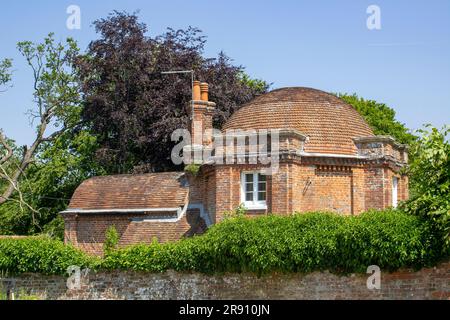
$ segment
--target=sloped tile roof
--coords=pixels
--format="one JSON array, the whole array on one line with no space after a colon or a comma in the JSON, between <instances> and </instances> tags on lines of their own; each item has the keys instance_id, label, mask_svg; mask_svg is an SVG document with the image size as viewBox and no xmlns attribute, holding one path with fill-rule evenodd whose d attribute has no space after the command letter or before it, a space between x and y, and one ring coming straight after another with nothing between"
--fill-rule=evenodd
<instances>
[{"instance_id":1,"label":"sloped tile roof","mask_svg":"<svg viewBox=\"0 0 450 320\"><path fill-rule=\"evenodd\" d=\"M353 155L358 152L352 138L374 136L373 131L358 112L350 105L333 95L316 89L300 87L278 89L258 97L234 113L224 126L222 130L233 129L241 129L245 130L254 129L294 129L310 137L305 145L305 152L347 154Z\"/></svg>"},{"instance_id":2,"label":"sloped tile roof","mask_svg":"<svg viewBox=\"0 0 450 320\"><path fill-rule=\"evenodd\" d=\"M121 175L94 177L85 181L78 187L73 196L68 209L71 210L96 210L119 209L147 209L170 208L178 208L185 205L188 197L188 188L185 182L183 173L177 172L171 172L169 173L157 173L133 175Z\"/></svg>"}]
</instances>

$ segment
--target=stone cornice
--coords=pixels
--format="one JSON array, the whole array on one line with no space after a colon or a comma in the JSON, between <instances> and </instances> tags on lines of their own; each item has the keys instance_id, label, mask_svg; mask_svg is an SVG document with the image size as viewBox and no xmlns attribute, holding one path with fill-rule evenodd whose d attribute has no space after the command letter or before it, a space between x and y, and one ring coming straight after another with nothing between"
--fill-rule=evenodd
<instances>
[{"instance_id":1,"label":"stone cornice","mask_svg":"<svg viewBox=\"0 0 450 320\"><path fill-rule=\"evenodd\" d=\"M397 161L392 156L387 156L373 157L332 154L320 154L316 153L312 154L289 151L282 151L275 155L268 155L268 159L274 156L279 156L278 162L280 163L292 161L300 164L321 165L335 165L357 167L374 166L378 167L383 166L387 166L397 171L406 166L408 164ZM250 164L255 165L255 163L238 163L238 158L247 160L252 159L254 161L259 158L257 154L235 155L235 163L227 163L225 155L222 159L222 163L216 163L217 157L213 157L204 163L212 166L219 165L223 166L232 165L241 165ZM258 160L257 165L262 165Z\"/></svg>"},{"instance_id":2,"label":"stone cornice","mask_svg":"<svg viewBox=\"0 0 450 320\"><path fill-rule=\"evenodd\" d=\"M308 137L304 134L297 130L293 129L278 129L274 128L272 129L265 129L269 136L272 132L277 131L280 137L293 137L298 139L302 141L306 141ZM258 129L242 129L244 130L236 129L231 129L228 133L227 131L223 132L222 137L232 137L236 138L244 136L258 136L260 130ZM215 138L219 137L219 135L214 135L214 139Z\"/></svg>"},{"instance_id":3,"label":"stone cornice","mask_svg":"<svg viewBox=\"0 0 450 320\"><path fill-rule=\"evenodd\" d=\"M361 137L353 138L353 140L356 144L361 143L386 143L391 145L400 150L408 150L408 146L407 145L398 143L393 137L389 136L371 136L369 137Z\"/></svg>"}]
</instances>

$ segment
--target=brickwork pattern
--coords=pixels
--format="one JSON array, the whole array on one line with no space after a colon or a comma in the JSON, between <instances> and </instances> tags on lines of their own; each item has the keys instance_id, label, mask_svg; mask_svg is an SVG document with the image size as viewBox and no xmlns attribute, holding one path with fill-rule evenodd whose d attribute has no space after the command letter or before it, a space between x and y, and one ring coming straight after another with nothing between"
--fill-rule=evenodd
<instances>
[{"instance_id":1,"label":"brickwork pattern","mask_svg":"<svg viewBox=\"0 0 450 320\"><path fill-rule=\"evenodd\" d=\"M354 274L347 276L340 276L324 272L317 272L305 275L299 274L276 274L260 277L250 274L205 275L201 274L167 272L162 274L154 274L130 272L95 273L90 272L86 278L82 278L81 288L74 290L67 290L65 277L29 274L14 278L16 292L25 292L38 296L42 299L60 299L133 300L156 300L197 299L201 300L220 299L262 299L301 299L308 300L331 299L361 299L365 300L422 299L450 300L450 263L444 263L434 268L423 269L417 272L410 270L404 270L392 273L381 273L381 290L368 290L366 284L369 275L361 274ZM0 279L0 283L12 280Z\"/></svg>"},{"instance_id":2,"label":"brickwork pattern","mask_svg":"<svg viewBox=\"0 0 450 320\"><path fill-rule=\"evenodd\" d=\"M173 222L166 222L146 220L142 215L80 215L66 219L65 237L67 243L71 243L87 253L94 255L102 255L106 231L111 226L115 226L120 237L119 246L123 247L131 244L140 243L150 243L155 239L159 242L164 242L175 241L187 236L203 232L205 228L198 227L205 222L200 219L198 210L189 210L179 221Z\"/></svg>"}]
</instances>

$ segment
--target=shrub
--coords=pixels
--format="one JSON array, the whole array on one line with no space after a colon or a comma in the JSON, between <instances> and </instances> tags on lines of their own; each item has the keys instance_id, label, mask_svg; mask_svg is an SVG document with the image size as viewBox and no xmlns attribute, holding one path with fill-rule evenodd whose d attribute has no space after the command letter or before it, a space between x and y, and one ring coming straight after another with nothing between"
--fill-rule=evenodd
<instances>
[{"instance_id":1,"label":"shrub","mask_svg":"<svg viewBox=\"0 0 450 320\"><path fill-rule=\"evenodd\" d=\"M194 177L198 175L201 167L201 165L197 164L190 164L186 166L185 167L185 172L189 173L194 176Z\"/></svg>"},{"instance_id":2,"label":"shrub","mask_svg":"<svg viewBox=\"0 0 450 320\"><path fill-rule=\"evenodd\" d=\"M224 217L225 219L239 217L244 217L247 213L248 211L244 204L242 202L236 209L232 211L228 211L224 212Z\"/></svg>"},{"instance_id":3,"label":"shrub","mask_svg":"<svg viewBox=\"0 0 450 320\"><path fill-rule=\"evenodd\" d=\"M388 210L383 212L368 212L356 217L344 217L329 213L317 213L299 214L289 217L277 216L273 215L254 219L239 217L228 219L210 229L205 235L183 240L176 243L143 245L134 246L115 251L105 258L103 265L106 269L130 269L142 271L160 272L170 269L178 271L221 272L254 272L260 274L276 271L287 272L307 272L323 270L329 270L337 272L365 272L368 266L374 264L383 269L393 270L402 267L418 267L434 264L440 257L439 241L435 241L428 225L416 217L394 210Z\"/></svg>"},{"instance_id":4,"label":"shrub","mask_svg":"<svg viewBox=\"0 0 450 320\"><path fill-rule=\"evenodd\" d=\"M413 159L410 164L410 171L412 195L411 199L402 205L402 209L407 212L414 214L430 222L437 235L443 238L447 245L443 250L450 250L450 143L448 138L450 135L450 126L446 125L440 130L427 125L424 130L419 130L420 138L411 148L411 152Z\"/></svg>"},{"instance_id":5,"label":"shrub","mask_svg":"<svg viewBox=\"0 0 450 320\"><path fill-rule=\"evenodd\" d=\"M80 251L69 245L65 245L61 240L53 240L47 237L30 237L21 239L0 239L0 271L7 272L10 274L31 273L39 273L49 275L58 274L62 275L66 273L67 268L73 264L82 268L95 268L98 262L95 258L89 257Z\"/></svg>"},{"instance_id":6,"label":"shrub","mask_svg":"<svg viewBox=\"0 0 450 320\"><path fill-rule=\"evenodd\" d=\"M120 249L109 250L103 259L89 257L70 246L66 246L60 241L47 238L0 239L0 272L19 273L30 272L48 274L64 274L69 266L74 265L84 268L111 270L129 270L153 272L163 272L167 270L184 271L194 271L208 273L235 272L250 272L261 274L272 272L308 272L326 270L334 272L365 272L369 265L377 265L383 270L393 270L403 267L413 267L418 268L434 264L444 257L442 248L445 241L435 235L433 224L418 217L396 210L387 210L382 212L372 211L353 217L346 217L330 213L311 213L288 216L270 215L255 219L251 219L238 215L229 218L209 229L206 234L171 243L161 244L155 240L149 245L136 245ZM115 248L116 241L110 241L111 248ZM115 235L112 228L110 234Z\"/></svg>"},{"instance_id":7,"label":"shrub","mask_svg":"<svg viewBox=\"0 0 450 320\"><path fill-rule=\"evenodd\" d=\"M107 230L105 234L104 251L105 254L107 255L117 248L117 246L119 242L119 235L115 226L111 225Z\"/></svg>"}]
</instances>

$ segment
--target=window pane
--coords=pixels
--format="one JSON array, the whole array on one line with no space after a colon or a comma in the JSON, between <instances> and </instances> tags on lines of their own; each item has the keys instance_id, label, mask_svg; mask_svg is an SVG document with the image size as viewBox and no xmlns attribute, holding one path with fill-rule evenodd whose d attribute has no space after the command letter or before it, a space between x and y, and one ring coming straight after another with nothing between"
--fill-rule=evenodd
<instances>
[{"instance_id":1,"label":"window pane","mask_svg":"<svg viewBox=\"0 0 450 320\"><path fill-rule=\"evenodd\" d=\"M252 192L253 190L253 184L246 184L245 187L245 191L248 192Z\"/></svg>"},{"instance_id":2,"label":"window pane","mask_svg":"<svg viewBox=\"0 0 450 320\"><path fill-rule=\"evenodd\" d=\"M264 192L258 192L258 201L266 201L266 193Z\"/></svg>"},{"instance_id":3,"label":"window pane","mask_svg":"<svg viewBox=\"0 0 450 320\"><path fill-rule=\"evenodd\" d=\"M266 176L261 174L258 174L258 201L265 201L266 199Z\"/></svg>"},{"instance_id":4,"label":"window pane","mask_svg":"<svg viewBox=\"0 0 450 320\"><path fill-rule=\"evenodd\" d=\"M246 174L245 177L245 178L246 181L244 182L248 183L253 182L253 174Z\"/></svg>"},{"instance_id":5,"label":"window pane","mask_svg":"<svg viewBox=\"0 0 450 320\"><path fill-rule=\"evenodd\" d=\"M266 190L266 183L264 182L260 182L258 185L258 191L262 192L261 191L265 192Z\"/></svg>"},{"instance_id":6,"label":"window pane","mask_svg":"<svg viewBox=\"0 0 450 320\"><path fill-rule=\"evenodd\" d=\"M253 192L247 192L246 194L245 201L251 202L252 200L253 202Z\"/></svg>"}]
</instances>

